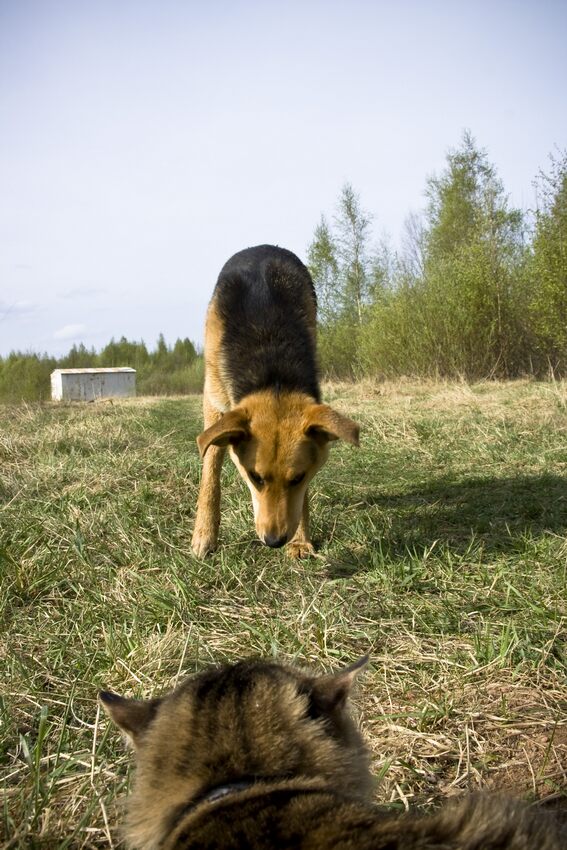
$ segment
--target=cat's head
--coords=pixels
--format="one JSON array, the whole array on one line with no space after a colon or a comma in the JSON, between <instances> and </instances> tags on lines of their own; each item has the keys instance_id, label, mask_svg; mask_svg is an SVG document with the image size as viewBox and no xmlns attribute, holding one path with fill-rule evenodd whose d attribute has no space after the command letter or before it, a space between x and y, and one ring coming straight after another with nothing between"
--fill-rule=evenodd
<instances>
[{"instance_id":1,"label":"cat's head","mask_svg":"<svg viewBox=\"0 0 567 850\"><path fill-rule=\"evenodd\" d=\"M371 789L368 753L358 730L348 712L347 699L357 674L366 666L368 658L364 657L351 666L334 674L315 676L272 661L250 660L208 670L187 680L165 697L145 701L129 699L106 692L100 694L101 703L112 719L133 743L137 757L136 783L129 807L130 832L141 846L151 846L159 840L176 810L218 786L250 779L285 779L300 778L317 781L350 795L366 798ZM152 841L139 841L149 830L153 832Z\"/></svg>"}]
</instances>

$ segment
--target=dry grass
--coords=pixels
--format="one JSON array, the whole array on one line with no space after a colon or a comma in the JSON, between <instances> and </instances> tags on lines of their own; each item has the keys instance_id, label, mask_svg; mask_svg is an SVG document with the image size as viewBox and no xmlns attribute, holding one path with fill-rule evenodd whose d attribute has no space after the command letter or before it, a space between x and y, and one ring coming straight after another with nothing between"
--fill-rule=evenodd
<instances>
[{"instance_id":1,"label":"dry grass","mask_svg":"<svg viewBox=\"0 0 567 850\"><path fill-rule=\"evenodd\" d=\"M356 704L374 755L378 799L396 806L427 805L477 786L505 789L519 795L555 800L567 793L566 583L567 563L567 385L525 381L505 384L395 383L327 386L326 396L363 423L363 446L359 453L340 445L316 481L313 510L319 557L300 564L255 543L246 492L232 469L226 468L221 548L209 561L196 561L189 546L200 469L194 439L199 429L199 399L145 400L96 405L8 407L0 410L0 551L2 622L0 661L1 779L4 791L0 846L6 848L120 847L118 802L127 787L129 756L96 707L96 691L101 686L140 696L160 691L208 663L261 653L328 670L370 651L373 665L359 685Z\"/></svg>"}]
</instances>

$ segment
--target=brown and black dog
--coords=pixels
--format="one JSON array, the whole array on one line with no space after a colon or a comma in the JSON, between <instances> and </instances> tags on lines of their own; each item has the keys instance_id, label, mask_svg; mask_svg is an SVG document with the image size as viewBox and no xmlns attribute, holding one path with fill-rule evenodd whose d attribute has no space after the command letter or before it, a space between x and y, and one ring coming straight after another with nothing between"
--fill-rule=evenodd
<instances>
[{"instance_id":1,"label":"brown and black dog","mask_svg":"<svg viewBox=\"0 0 567 850\"><path fill-rule=\"evenodd\" d=\"M309 534L307 490L310 481L327 459L330 440L343 439L357 446L360 432L356 423L321 402L316 357L316 295L308 269L292 252L275 246L265 245L243 250L232 257L222 268L208 309L205 336L204 430L196 440L204 463L192 544L194 552L200 557L216 549L220 519L220 472L226 448L251 493L257 534L264 543L274 548L289 543L289 554L300 558L314 553Z\"/></svg>"}]
</instances>

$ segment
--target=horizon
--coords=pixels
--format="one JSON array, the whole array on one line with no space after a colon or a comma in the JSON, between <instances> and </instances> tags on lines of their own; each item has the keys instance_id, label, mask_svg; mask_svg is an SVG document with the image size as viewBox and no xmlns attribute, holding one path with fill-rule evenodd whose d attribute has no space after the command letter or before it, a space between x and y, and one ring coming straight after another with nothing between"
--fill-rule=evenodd
<instances>
[{"instance_id":1,"label":"horizon","mask_svg":"<svg viewBox=\"0 0 567 850\"><path fill-rule=\"evenodd\" d=\"M258 2L179 3L75 5L70 0L0 4L0 113L5 127L0 142L0 356L18 350L61 357L75 344L99 350L114 337L153 343L162 332L168 344L185 337L202 346L205 310L221 267L233 253L251 244L274 243L292 249L303 261L321 214L331 218L343 183L350 182L373 219L373 239L388 233L394 249L399 246L405 217L422 209L427 178L444 170L447 152L458 147L468 128L502 180L512 206L527 210L536 203L532 182L548 166L550 153L567 145L567 114L563 81L567 75L567 7L557 2L477 4L474 9L450 3L319 2L262 4Z\"/></svg>"}]
</instances>

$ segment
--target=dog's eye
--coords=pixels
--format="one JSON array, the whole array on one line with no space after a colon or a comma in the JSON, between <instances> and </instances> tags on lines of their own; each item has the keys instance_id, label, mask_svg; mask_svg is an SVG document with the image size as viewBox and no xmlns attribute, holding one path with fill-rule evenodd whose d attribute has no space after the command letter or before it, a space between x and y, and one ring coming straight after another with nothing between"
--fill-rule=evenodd
<instances>
[{"instance_id":1,"label":"dog's eye","mask_svg":"<svg viewBox=\"0 0 567 850\"><path fill-rule=\"evenodd\" d=\"M259 474L252 470L249 470L248 474L252 482L258 487L263 486L264 480Z\"/></svg>"},{"instance_id":2,"label":"dog's eye","mask_svg":"<svg viewBox=\"0 0 567 850\"><path fill-rule=\"evenodd\" d=\"M290 487L291 486L296 486L298 485L302 482L305 477L305 472L304 472L297 475L288 482Z\"/></svg>"}]
</instances>

